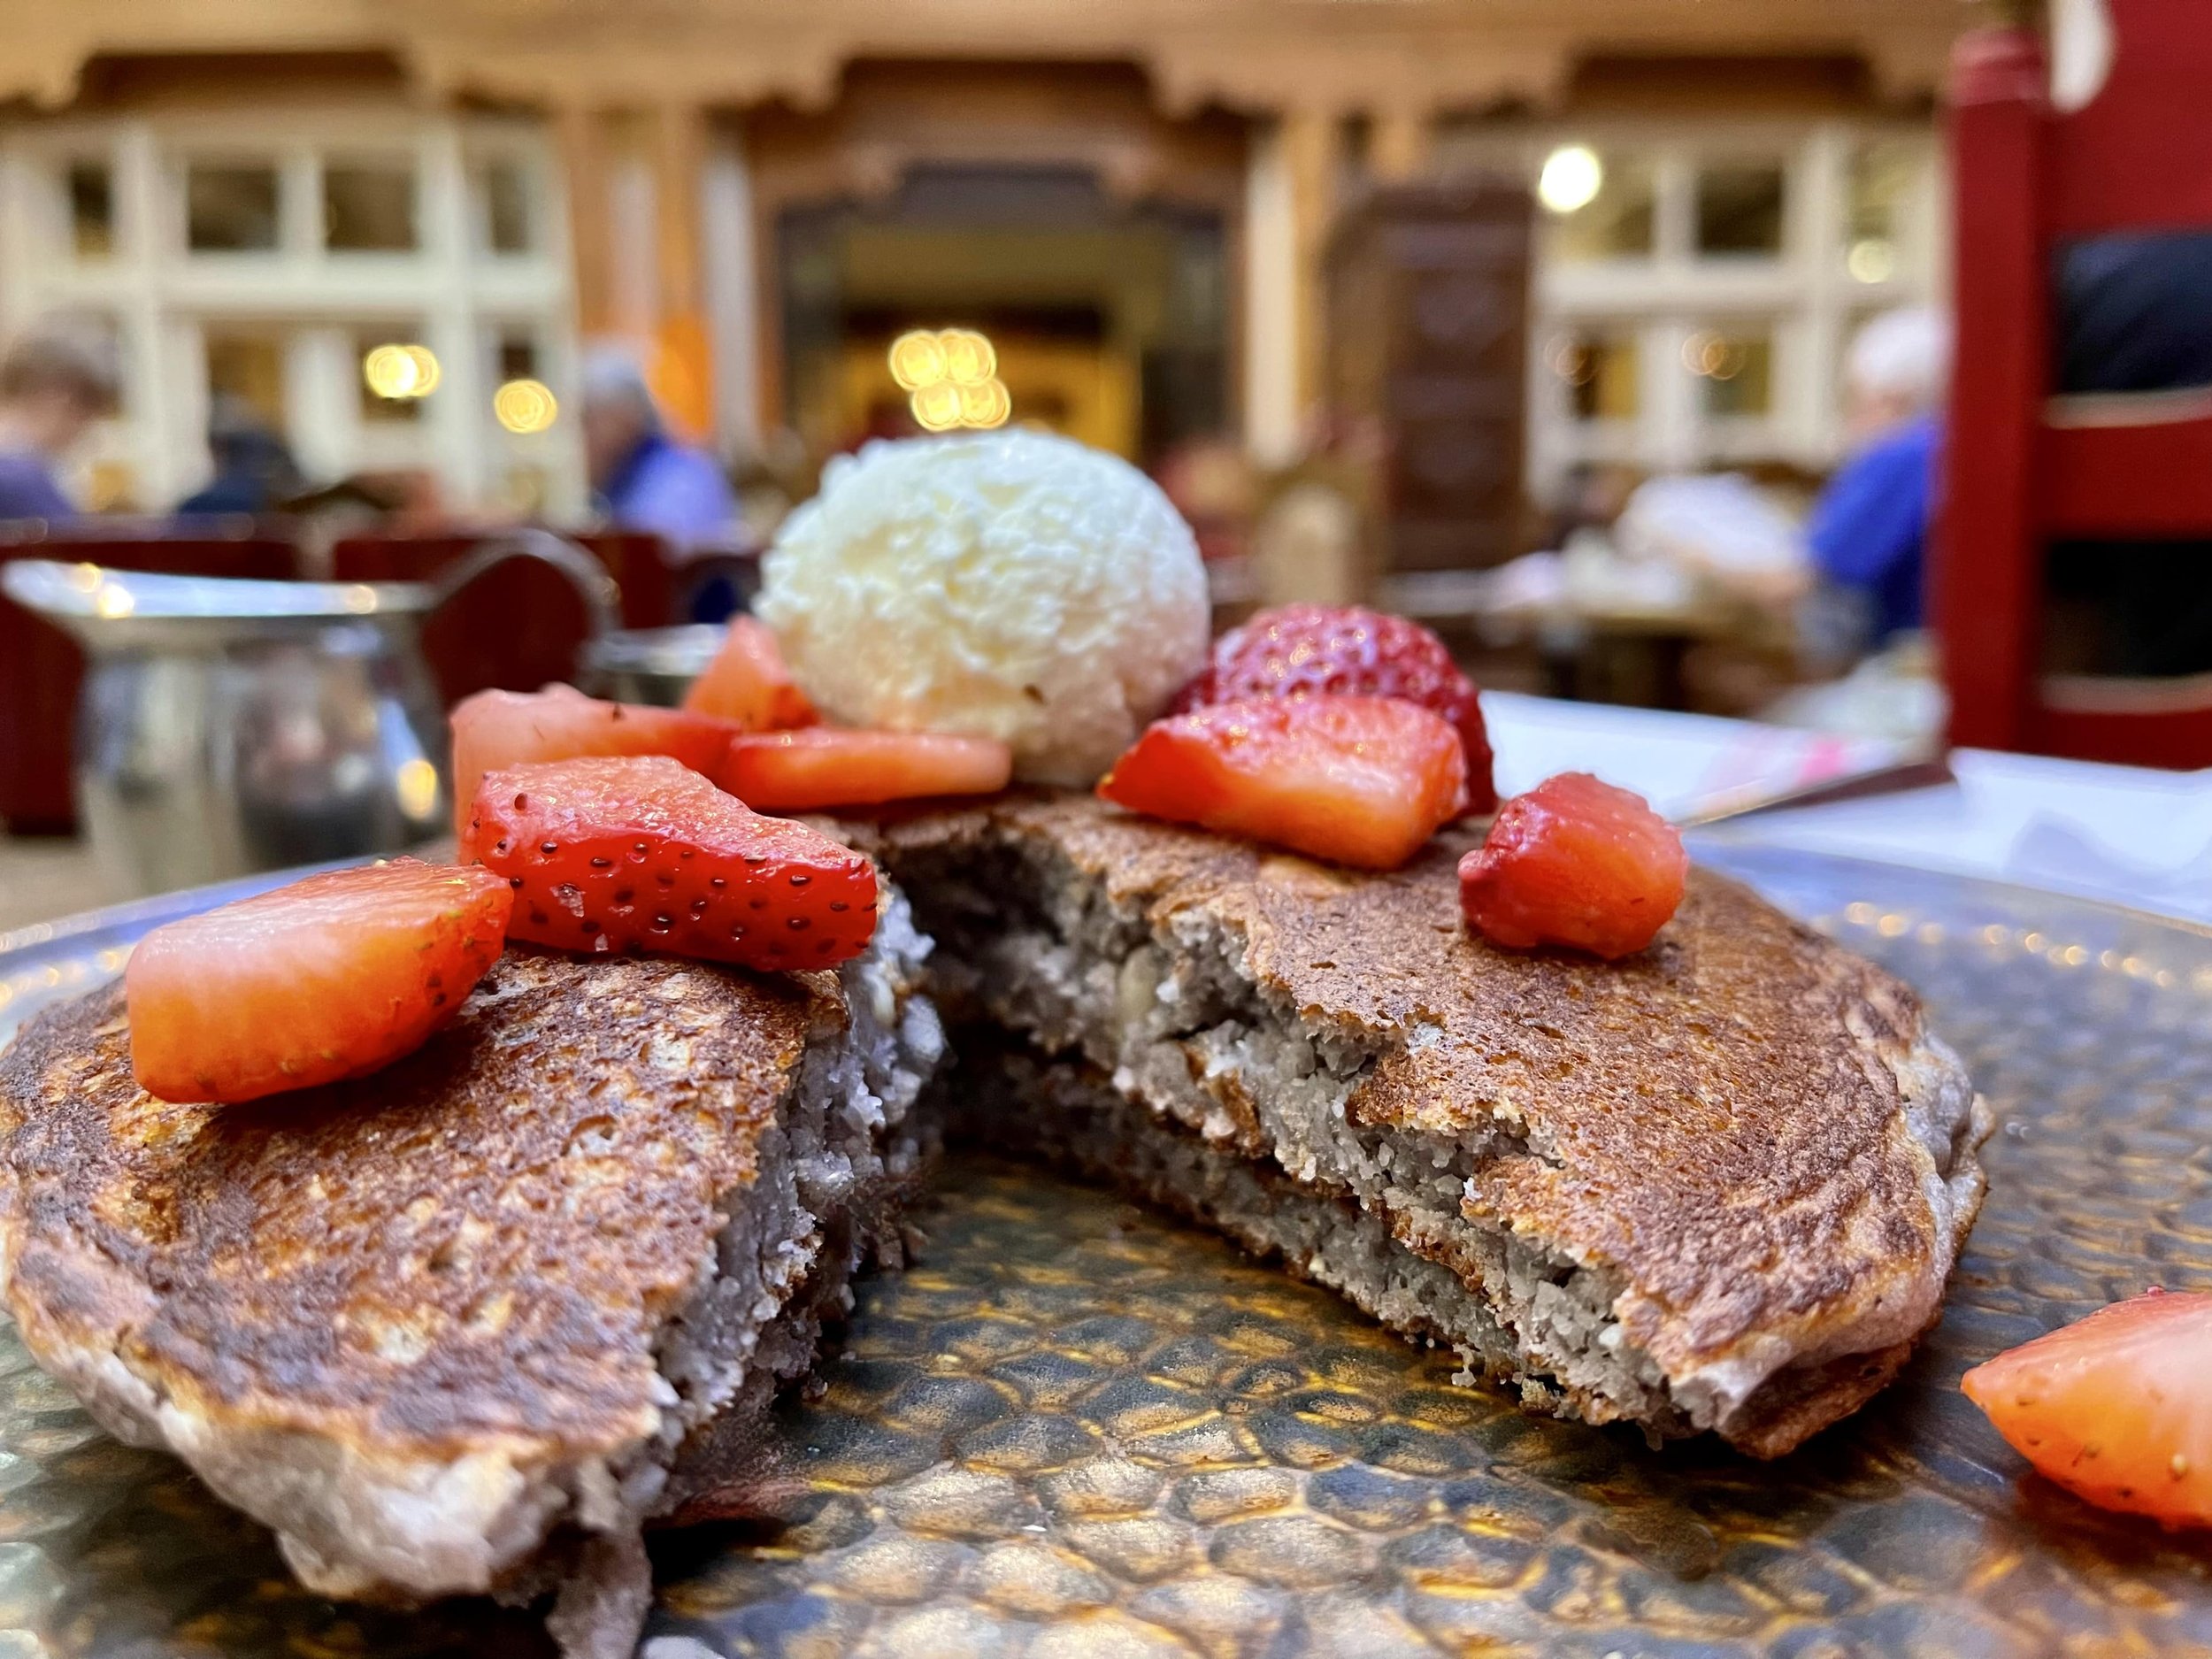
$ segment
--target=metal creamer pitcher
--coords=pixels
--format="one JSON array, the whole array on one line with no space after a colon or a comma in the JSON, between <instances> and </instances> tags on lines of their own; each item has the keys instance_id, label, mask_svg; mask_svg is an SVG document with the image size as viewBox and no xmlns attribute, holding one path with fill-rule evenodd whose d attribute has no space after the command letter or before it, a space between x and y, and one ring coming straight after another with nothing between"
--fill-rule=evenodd
<instances>
[{"instance_id":1,"label":"metal creamer pitcher","mask_svg":"<svg viewBox=\"0 0 2212 1659\"><path fill-rule=\"evenodd\" d=\"M104 879L117 895L157 893L266 870L403 849L447 832L450 808L447 735L441 700L420 649L421 619L493 564L523 556L559 568L583 595L595 639L615 624L618 589L591 554L547 532L526 531L488 542L429 582L349 584L174 576L47 561L15 561L0 571L0 589L72 634L89 658L76 718L75 785L79 812Z\"/></svg>"}]
</instances>

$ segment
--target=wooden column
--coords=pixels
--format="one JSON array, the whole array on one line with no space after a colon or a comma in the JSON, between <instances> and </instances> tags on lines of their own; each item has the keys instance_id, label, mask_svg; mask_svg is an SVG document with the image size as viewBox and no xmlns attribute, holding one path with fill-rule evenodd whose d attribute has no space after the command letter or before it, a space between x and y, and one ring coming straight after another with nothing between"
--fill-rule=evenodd
<instances>
[{"instance_id":1,"label":"wooden column","mask_svg":"<svg viewBox=\"0 0 2212 1659\"><path fill-rule=\"evenodd\" d=\"M1281 120L1283 159L1287 176L1296 257L1294 310L1296 399L1302 415L1311 415L1322 396L1325 361L1324 266L1327 240L1335 211L1340 149L1340 120L1334 109L1302 109L1286 111Z\"/></svg>"},{"instance_id":2,"label":"wooden column","mask_svg":"<svg viewBox=\"0 0 2212 1659\"><path fill-rule=\"evenodd\" d=\"M1399 183L1417 180L1427 171L1432 153L1432 121L1426 110L1392 110L1379 112L1374 118L1369 148L1369 169L1377 180L1386 183Z\"/></svg>"},{"instance_id":3,"label":"wooden column","mask_svg":"<svg viewBox=\"0 0 2212 1659\"><path fill-rule=\"evenodd\" d=\"M702 246L703 170L706 150L704 111L695 104L664 104L656 113L653 128L654 192L658 306L654 380L664 416L688 437L703 438L713 431L715 407L710 346L705 318Z\"/></svg>"},{"instance_id":4,"label":"wooden column","mask_svg":"<svg viewBox=\"0 0 2212 1659\"><path fill-rule=\"evenodd\" d=\"M579 333L587 339L610 329L610 240L603 119L598 111L580 101L563 104L556 111L555 127L565 185L570 244Z\"/></svg>"}]
</instances>

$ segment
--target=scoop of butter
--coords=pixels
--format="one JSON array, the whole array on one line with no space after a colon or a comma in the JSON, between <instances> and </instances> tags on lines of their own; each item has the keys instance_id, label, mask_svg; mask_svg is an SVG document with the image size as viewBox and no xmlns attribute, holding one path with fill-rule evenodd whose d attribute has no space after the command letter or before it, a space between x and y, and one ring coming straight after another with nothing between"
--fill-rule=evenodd
<instances>
[{"instance_id":1,"label":"scoop of butter","mask_svg":"<svg viewBox=\"0 0 2212 1659\"><path fill-rule=\"evenodd\" d=\"M795 677L819 710L838 724L989 735L1011 745L1018 779L1079 787L1095 780L1204 662L1210 632L1209 588L1193 534L1158 488L1128 463L1058 435L1012 428L987 434L874 442L830 464L818 497L791 514L764 559L755 612L776 632Z\"/></svg>"}]
</instances>

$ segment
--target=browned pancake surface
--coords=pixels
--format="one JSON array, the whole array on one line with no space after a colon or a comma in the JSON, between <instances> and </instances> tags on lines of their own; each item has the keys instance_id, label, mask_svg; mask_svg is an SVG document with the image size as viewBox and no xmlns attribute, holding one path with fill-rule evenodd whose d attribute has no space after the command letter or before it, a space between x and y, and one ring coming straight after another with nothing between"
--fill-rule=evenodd
<instances>
[{"instance_id":1,"label":"browned pancake surface","mask_svg":"<svg viewBox=\"0 0 2212 1659\"><path fill-rule=\"evenodd\" d=\"M1615 964L1567 953L1504 951L1471 935L1460 917L1455 864L1479 834L1448 831L1405 869L1382 875L1348 871L1121 813L1086 797L1056 797L887 822L878 832L895 874L903 857L967 856L992 843L1058 857L1162 927L1172 914L1195 908L1243 935L1248 971L1264 991L1298 1009L1308 1024L1372 1037L1383 1054L1348 1104L1355 1120L1454 1137L1502 1124L1519 1131L1520 1148L1477 1164L1471 1205L1581 1261L1617 1269L1629 1286L1619 1310L1631 1335L1673 1374L1720 1357L1753 1334L1816 1342L1823 1326L1878 1314L1884 1298L1921 1289L1951 1252L1924 1196L1930 1164L1908 1132L1895 1063L1912 1064L1924 1033L1919 1003L1909 988L1727 879L1693 871L1684 906L1647 953Z\"/></svg>"},{"instance_id":2,"label":"browned pancake surface","mask_svg":"<svg viewBox=\"0 0 2212 1659\"><path fill-rule=\"evenodd\" d=\"M714 1200L752 1176L757 1148L814 1032L845 1018L834 977L764 978L674 960L583 960L511 949L449 1026L413 1056L365 1079L238 1107L180 1106L153 1100L132 1081L120 985L41 1016L0 1063L0 1232L14 1258L9 1304L38 1353L114 1348L123 1364L189 1409L233 1425L304 1428L372 1453L436 1456L494 1441L560 1456L616 1448L653 1427L654 1332L686 1295L725 1220Z\"/></svg>"}]
</instances>

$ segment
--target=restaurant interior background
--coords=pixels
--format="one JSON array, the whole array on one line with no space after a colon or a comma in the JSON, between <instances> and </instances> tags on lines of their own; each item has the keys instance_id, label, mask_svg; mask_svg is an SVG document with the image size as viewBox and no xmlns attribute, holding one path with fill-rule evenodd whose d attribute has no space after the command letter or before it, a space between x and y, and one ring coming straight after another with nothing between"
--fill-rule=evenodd
<instances>
[{"instance_id":1,"label":"restaurant interior background","mask_svg":"<svg viewBox=\"0 0 2212 1659\"><path fill-rule=\"evenodd\" d=\"M1131 0L1076 7L1034 0L647 0L13 1L0 43L0 337L63 329L113 364L116 396L61 467L77 516L0 528L0 553L216 574L426 579L523 521L573 532L614 572L629 627L717 618L744 600L757 555L832 457L873 436L1033 421L1132 458L1159 480L1201 533L1222 622L1281 599L1365 600L1436 626L1486 687L1782 721L1908 744L1941 741L1946 694L1927 635L1824 576L1804 528L1833 469L1867 439L1855 383L1883 319L1923 405L1939 400L1954 267L1949 88L1961 33L2039 13L1932 0ZM14 832L5 925L104 896L67 841L73 648L0 600L0 815ZM445 695L565 675L589 618L556 572L498 567L428 625L428 657ZM712 461L708 521L623 510L638 392L649 392L663 448ZM613 410L615 438L595 444L588 405Z\"/></svg>"}]
</instances>

